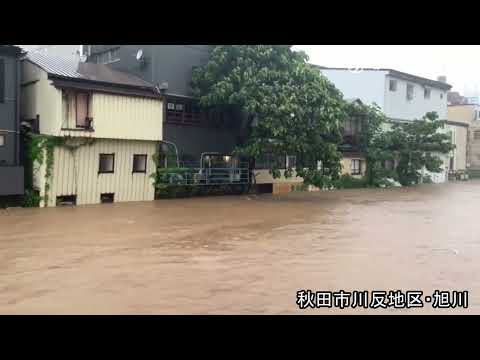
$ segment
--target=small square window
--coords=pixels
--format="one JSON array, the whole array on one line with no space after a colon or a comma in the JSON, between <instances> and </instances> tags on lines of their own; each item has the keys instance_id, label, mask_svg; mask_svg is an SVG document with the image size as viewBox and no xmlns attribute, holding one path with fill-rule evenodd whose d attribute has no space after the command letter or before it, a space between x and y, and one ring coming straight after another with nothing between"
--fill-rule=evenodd
<instances>
[{"instance_id":1,"label":"small square window","mask_svg":"<svg viewBox=\"0 0 480 360\"><path fill-rule=\"evenodd\" d=\"M5 146L6 140L6 138L4 134L0 134L0 147L1 147Z\"/></svg>"},{"instance_id":2,"label":"small square window","mask_svg":"<svg viewBox=\"0 0 480 360\"><path fill-rule=\"evenodd\" d=\"M397 80L390 80L389 83L389 90L393 92L395 92L397 89Z\"/></svg>"},{"instance_id":3,"label":"small square window","mask_svg":"<svg viewBox=\"0 0 480 360\"><path fill-rule=\"evenodd\" d=\"M175 104L173 103L168 103L167 105L167 109L170 110L174 110L175 108Z\"/></svg>"},{"instance_id":4,"label":"small square window","mask_svg":"<svg viewBox=\"0 0 480 360\"><path fill-rule=\"evenodd\" d=\"M478 131L474 131L474 140L480 140L480 130L476 130Z\"/></svg>"},{"instance_id":5,"label":"small square window","mask_svg":"<svg viewBox=\"0 0 480 360\"><path fill-rule=\"evenodd\" d=\"M440 99L443 99L444 95L443 93L440 93Z\"/></svg>"},{"instance_id":6,"label":"small square window","mask_svg":"<svg viewBox=\"0 0 480 360\"><path fill-rule=\"evenodd\" d=\"M114 154L100 154L99 157L99 173L114 173Z\"/></svg>"},{"instance_id":7,"label":"small square window","mask_svg":"<svg viewBox=\"0 0 480 360\"><path fill-rule=\"evenodd\" d=\"M178 102L175 106L175 110L178 111L183 111L183 104L179 103Z\"/></svg>"},{"instance_id":8,"label":"small square window","mask_svg":"<svg viewBox=\"0 0 480 360\"><path fill-rule=\"evenodd\" d=\"M135 173L146 173L147 161L147 156L146 154L142 154L140 155L136 154L134 155L133 156L133 168L132 172Z\"/></svg>"},{"instance_id":9,"label":"small square window","mask_svg":"<svg viewBox=\"0 0 480 360\"><path fill-rule=\"evenodd\" d=\"M361 173L361 160L359 159L352 159L351 162L351 175L360 175Z\"/></svg>"},{"instance_id":10,"label":"small square window","mask_svg":"<svg viewBox=\"0 0 480 360\"><path fill-rule=\"evenodd\" d=\"M413 84L407 84L406 91L406 98L409 102L410 101L414 98L414 88Z\"/></svg>"},{"instance_id":11,"label":"small square window","mask_svg":"<svg viewBox=\"0 0 480 360\"><path fill-rule=\"evenodd\" d=\"M424 98L426 99L430 99L431 95L431 89L428 88L424 88Z\"/></svg>"}]
</instances>

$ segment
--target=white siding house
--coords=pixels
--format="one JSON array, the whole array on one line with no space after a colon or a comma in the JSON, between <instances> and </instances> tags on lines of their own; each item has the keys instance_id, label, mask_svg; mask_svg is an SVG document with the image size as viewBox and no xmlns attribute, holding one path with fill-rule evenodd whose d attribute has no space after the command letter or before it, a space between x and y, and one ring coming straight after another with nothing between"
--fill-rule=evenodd
<instances>
[{"instance_id":1,"label":"white siding house","mask_svg":"<svg viewBox=\"0 0 480 360\"><path fill-rule=\"evenodd\" d=\"M427 112L436 112L441 120L447 120L447 93L451 86L445 82L428 79L390 69L355 69L318 67L322 74L328 78L343 94L345 98L358 98L364 103L371 105L375 103L384 113L389 121L411 121L422 118ZM443 165L443 173L430 173L434 182L438 183L447 181L450 155L442 155ZM447 132L452 130L448 127L441 131Z\"/></svg>"}]
</instances>

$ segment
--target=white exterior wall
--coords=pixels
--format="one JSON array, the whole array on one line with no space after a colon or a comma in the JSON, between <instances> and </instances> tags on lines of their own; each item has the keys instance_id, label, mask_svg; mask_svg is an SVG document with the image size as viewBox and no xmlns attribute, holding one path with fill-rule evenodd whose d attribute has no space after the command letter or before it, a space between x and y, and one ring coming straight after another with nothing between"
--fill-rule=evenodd
<instances>
[{"instance_id":1,"label":"white exterior wall","mask_svg":"<svg viewBox=\"0 0 480 360\"><path fill-rule=\"evenodd\" d=\"M385 76L385 89L384 112L387 117L393 119L409 120L420 119L428 112L434 111L438 113L439 119L447 120L447 91L432 87L427 87L432 91L429 99L424 99L424 86L414 82L389 76ZM412 84L414 87L414 96L412 100L407 100L406 94L407 84ZM389 83L390 79L397 80L397 87L396 91L389 91ZM442 93L443 98L440 97Z\"/></svg>"},{"instance_id":2,"label":"white exterior wall","mask_svg":"<svg viewBox=\"0 0 480 360\"><path fill-rule=\"evenodd\" d=\"M370 105L375 103L383 110L384 106L385 90L385 79L386 71L370 71L366 70L358 72L353 72L346 70L321 69L321 73L329 79L343 94L345 99L359 98L363 102Z\"/></svg>"},{"instance_id":3,"label":"white exterior wall","mask_svg":"<svg viewBox=\"0 0 480 360\"><path fill-rule=\"evenodd\" d=\"M56 206L56 196L77 195L77 205L100 203L100 193L115 193L114 202L133 201L145 201L154 200L154 191L153 180L149 177L157 170L152 156L157 152L158 143L151 141L118 140L96 139L93 145L85 145L72 152L64 147L56 147L54 151L54 161L47 206ZM114 153L114 173L99 174L99 153ZM147 154L147 173L133 173L133 154ZM36 176L35 182L39 185L40 195L44 197L45 181L45 163Z\"/></svg>"}]
</instances>

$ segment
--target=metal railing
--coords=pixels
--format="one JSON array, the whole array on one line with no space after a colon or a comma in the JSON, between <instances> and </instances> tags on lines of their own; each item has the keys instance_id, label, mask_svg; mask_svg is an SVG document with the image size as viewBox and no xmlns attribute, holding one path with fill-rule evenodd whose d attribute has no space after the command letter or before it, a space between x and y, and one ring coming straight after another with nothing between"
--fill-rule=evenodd
<instances>
[{"instance_id":1,"label":"metal railing","mask_svg":"<svg viewBox=\"0 0 480 360\"><path fill-rule=\"evenodd\" d=\"M169 171L169 169L162 169L161 183L167 185L245 185L250 183L250 174L248 166L248 163L242 163L237 167L214 167L194 168L190 167Z\"/></svg>"}]
</instances>

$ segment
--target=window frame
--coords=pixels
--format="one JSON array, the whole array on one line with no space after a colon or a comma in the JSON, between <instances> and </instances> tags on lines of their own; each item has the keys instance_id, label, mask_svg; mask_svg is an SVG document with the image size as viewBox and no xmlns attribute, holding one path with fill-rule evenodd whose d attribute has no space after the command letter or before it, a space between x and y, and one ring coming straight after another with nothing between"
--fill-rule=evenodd
<instances>
[{"instance_id":1,"label":"window frame","mask_svg":"<svg viewBox=\"0 0 480 360\"><path fill-rule=\"evenodd\" d=\"M474 130L473 133L473 140L480 140L480 130Z\"/></svg>"},{"instance_id":2,"label":"window frame","mask_svg":"<svg viewBox=\"0 0 480 360\"><path fill-rule=\"evenodd\" d=\"M396 92L398 88L398 81L395 79L389 79L389 91L394 92ZM394 84L394 85L392 89L392 84Z\"/></svg>"},{"instance_id":3,"label":"window frame","mask_svg":"<svg viewBox=\"0 0 480 360\"><path fill-rule=\"evenodd\" d=\"M99 155L99 159L98 174L111 174L115 173L115 153L100 153ZM112 171L102 171L101 166L101 160L102 156L112 156Z\"/></svg>"},{"instance_id":4,"label":"window frame","mask_svg":"<svg viewBox=\"0 0 480 360\"><path fill-rule=\"evenodd\" d=\"M2 139L2 141L0 141L0 148L3 147L5 147L7 142L7 137L5 133L0 133L0 139Z\"/></svg>"},{"instance_id":5,"label":"window frame","mask_svg":"<svg viewBox=\"0 0 480 360\"><path fill-rule=\"evenodd\" d=\"M141 173L146 174L147 172L147 168L148 154L133 154L132 171L132 173ZM145 159L144 165L145 164L144 170L141 171L135 170L135 158L137 158L138 157L144 157Z\"/></svg>"},{"instance_id":6,"label":"window frame","mask_svg":"<svg viewBox=\"0 0 480 360\"><path fill-rule=\"evenodd\" d=\"M82 129L86 129L89 128L88 125L79 125L78 120L78 96L81 95L86 95L87 99L86 100L86 106L87 106L86 110L86 114L85 123L86 123L88 118L90 118L90 107L91 93L84 91L77 91L79 92L74 92L75 97L75 124L76 128Z\"/></svg>"},{"instance_id":7,"label":"window frame","mask_svg":"<svg viewBox=\"0 0 480 360\"><path fill-rule=\"evenodd\" d=\"M424 99L431 99L431 88L425 87L424 90ZM427 95L428 93L428 97Z\"/></svg>"},{"instance_id":8,"label":"window frame","mask_svg":"<svg viewBox=\"0 0 480 360\"><path fill-rule=\"evenodd\" d=\"M409 101L413 101L414 97L415 89L414 84L408 83L407 82L406 89L406 100ZM411 95L409 95L409 90L411 87Z\"/></svg>"},{"instance_id":9,"label":"window frame","mask_svg":"<svg viewBox=\"0 0 480 360\"><path fill-rule=\"evenodd\" d=\"M361 170L362 160L360 159L354 158L356 159L351 159L351 163L350 170L351 175L361 175ZM358 160L358 172L354 170L354 163L357 162Z\"/></svg>"},{"instance_id":10,"label":"window frame","mask_svg":"<svg viewBox=\"0 0 480 360\"><path fill-rule=\"evenodd\" d=\"M169 97L166 102L167 104L165 108L165 123L175 124L192 125L197 126L201 125L204 118L204 115L198 105L198 103L195 99L187 98L173 97ZM186 109L191 109L191 111L187 112Z\"/></svg>"},{"instance_id":11,"label":"window frame","mask_svg":"<svg viewBox=\"0 0 480 360\"><path fill-rule=\"evenodd\" d=\"M296 169L296 165L297 159L296 155L286 155L285 160L285 169ZM289 166L290 164L290 159L292 159L293 157L293 165L295 166Z\"/></svg>"}]
</instances>

